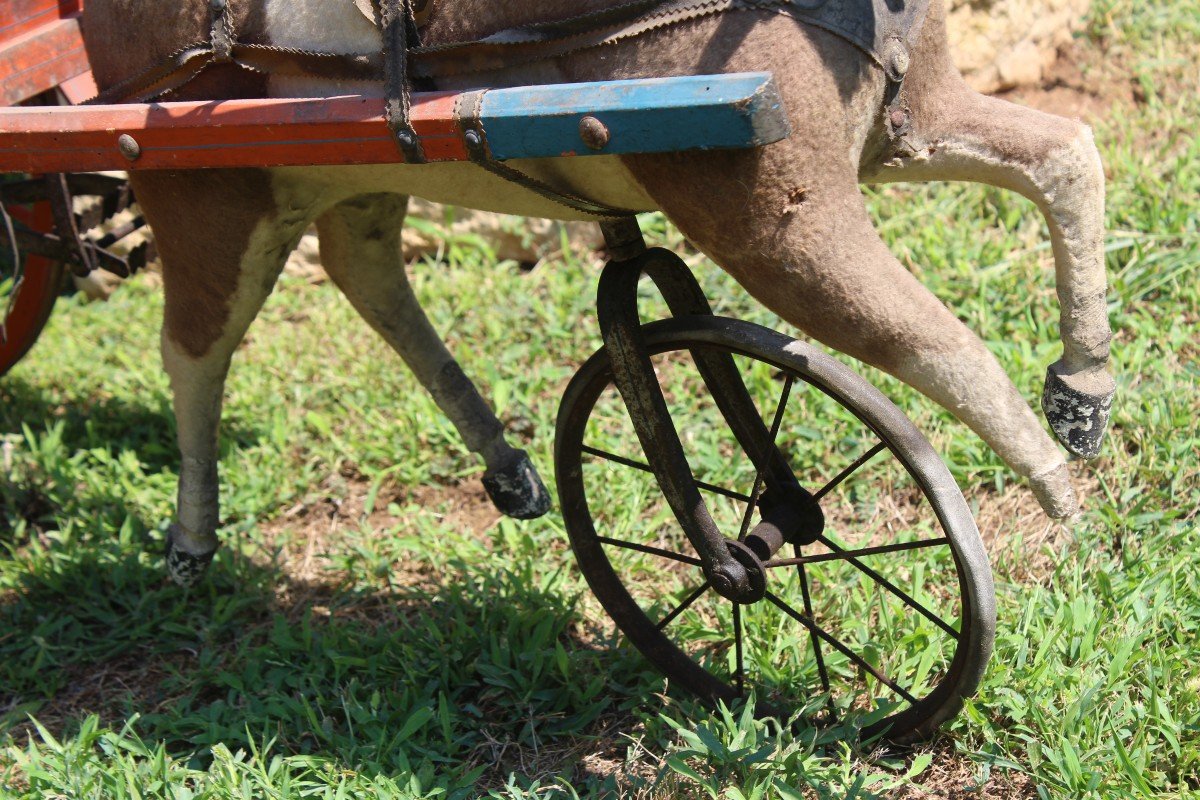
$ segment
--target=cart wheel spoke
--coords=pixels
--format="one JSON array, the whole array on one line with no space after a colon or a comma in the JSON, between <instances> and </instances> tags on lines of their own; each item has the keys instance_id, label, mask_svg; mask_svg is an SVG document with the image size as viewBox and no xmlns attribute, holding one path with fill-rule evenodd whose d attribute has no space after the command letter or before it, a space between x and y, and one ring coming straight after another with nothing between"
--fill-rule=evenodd
<instances>
[{"instance_id":1,"label":"cart wheel spoke","mask_svg":"<svg viewBox=\"0 0 1200 800\"><path fill-rule=\"evenodd\" d=\"M779 431L795 381L794 376L788 375L774 414L769 436L771 448L775 448ZM762 489L763 477L763 469L757 469L750 499L746 507L737 541L744 541L750 529L753 513L759 502Z\"/></svg>"},{"instance_id":2,"label":"cart wheel spoke","mask_svg":"<svg viewBox=\"0 0 1200 800\"><path fill-rule=\"evenodd\" d=\"M740 695L745 695L745 672L742 615L740 603L732 603L733 618L735 641L735 655L736 661L735 684Z\"/></svg>"},{"instance_id":3,"label":"cart wheel spoke","mask_svg":"<svg viewBox=\"0 0 1200 800\"><path fill-rule=\"evenodd\" d=\"M768 590L766 597L769 601L782 611L803 625L849 659L856 665L890 688L910 703L915 704L919 701L906 690L877 668L872 665L809 618L797 611Z\"/></svg>"},{"instance_id":4,"label":"cart wheel spoke","mask_svg":"<svg viewBox=\"0 0 1200 800\"><path fill-rule=\"evenodd\" d=\"M599 542L616 547L635 551L699 567L703 564L699 559L694 557L653 546L620 540L609 537L596 537Z\"/></svg>"},{"instance_id":5,"label":"cart wheel spoke","mask_svg":"<svg viewBox=\"0 0 1200 800\"><path fill-rule=\"evenodd\" d=\"M860 468L881 452L887 449L887 444L880 442L847 467L813 495L814 500L818 502Z\"/></svg>"},{"instance_id":6,"label":"cart wheel spoke","mask_svg":"<svg viewBox=\"0 0 1200 800\"><path fill-rule=\"evenodd\" d=\"M820 638L814 630L810 629L809 633L816 663L823 690L828 694L832 690L820 643ZM800 562L797 566L801 582L805 613L809 619L814 619L810 589L806 570L804 564Z\"/></svg>"},{"instance_id":7,"label":"cart wheel spoke","mask_svg":"<svg viewBox=\"0 0 1200 800\"><path fill-rule=\"evenodd\" d=\"M705 594L710 587L709 583L706 581L695 590L681 603L659 622L656 626L659 631L663 630L679 616L696 602L699 598Z\"/></svg>"},{"instance_id":8,"label":"cart wheel spoke","mask_svg":"<svg viewBox=\"0 0 1200 800\"><path fill-rule=\"evenodd\" d=\"M845 560L857 569L871 578L905 603L935 624L956 640L960 639L960 633L949 624L931 611L925 606L907 593L850 554L843 548L822 534L817 539L836 554L843 555Z\"/></svg>"},{"instance_id":9,"label":"cart wheel spoke","mask_svg":"<svg viewBox=\"0 0 1200 800\"><path fill-rule=\"evenodd\" d=\"M589 446L585 445L580 450L584 453L650 474L654 474L653 470L649 465ZM743 502L750 502L752 498L743 494L708 483L696 481L697 487L715 494Z\"/></svg>"},{"instance_id":10,"label":"cart wheel spoke","mask_svg":"<svg viewBox=\"0 0 1200 800\"><path fill-rule=\"evenodd\" d=\"M923 549L939 546L950 546L950 540L946 537L940 537L935 539L913 541L853 550L841 550L836 552L811 555L792 558L771 560L764 565L767 569L771 569L842 560L848 561L861 557Z\"/></svg>"}]
</instances>

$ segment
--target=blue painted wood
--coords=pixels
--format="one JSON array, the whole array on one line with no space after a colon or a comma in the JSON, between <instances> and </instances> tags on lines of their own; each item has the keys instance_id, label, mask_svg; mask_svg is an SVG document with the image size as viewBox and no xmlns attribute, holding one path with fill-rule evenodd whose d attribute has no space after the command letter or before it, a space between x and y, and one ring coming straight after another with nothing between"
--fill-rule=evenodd
<instances>
[{"instance_id":1,"label":"blue painted wood","mask_svg":"<svg viewBox=\"0 0 1200 800\"><path fill-rule=\"evenodd\" d=\"M790 131L780 98L769 73L728 74L554 85L490 90L483 95L479 111L492 157L499 159L605 154L649 153L761 146L787 137ZM587 146L580 135L580 122L586 116L594 116L609 130L609 144L597 149Z\"/></svg>"}]
</instances>

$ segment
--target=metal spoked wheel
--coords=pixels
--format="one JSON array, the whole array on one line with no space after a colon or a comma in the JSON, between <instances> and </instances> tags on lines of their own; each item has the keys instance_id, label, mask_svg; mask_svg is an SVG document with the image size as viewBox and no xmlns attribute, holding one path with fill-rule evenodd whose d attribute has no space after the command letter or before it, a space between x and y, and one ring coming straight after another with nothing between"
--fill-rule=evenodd
<instances>
[{"instance_id":1,"label":"metal spoked wheel","mask_svg":"<svg viewBox=\"0 0 1200 800\"><path fill-rule=\"evenodd\" d=\"M28 351L37 340L52 312L62 286L65 267L61 262L38 256L22 254L5 245L0 251L0 376L5 375ZM53 226L53 215L47 203L38 203L31 206L9 208L11 225L23 225L36 230L50 230ZM7 245L8 237L0 236L0 240Z\"/></svg>"},{"instance_id":2,"label":"metal spoked wheel","mask_svg":"<svg viewBox=\"0 0 1200 800\"><path fill-rule=\"evenodd\" d=\"M948 469L908 419L879 392L847 368L812 347L756 325L712 316L676 318L641 328L671 417L711 516L727 539L745 541L751 522L767 506L762 478L731 432L697 368L692 353L731 355L763 420L797 480L818 501L825 522L818 535L763 559L767 590L759 601L744 605L722 597L709 585L697 556L661 494L618 391L605 349L584 364L566 391L557 422L556 461L560 499L573 550L595 596L621 631L667 678L712 703L754 696L759 713L788 717L797 712L819 723L834 718L861 726L866 739L878 735L899 743L925 738L956 713L981 680L994 636L994 595L989 567L974 521Z\"/></svg>"}]
</instances>

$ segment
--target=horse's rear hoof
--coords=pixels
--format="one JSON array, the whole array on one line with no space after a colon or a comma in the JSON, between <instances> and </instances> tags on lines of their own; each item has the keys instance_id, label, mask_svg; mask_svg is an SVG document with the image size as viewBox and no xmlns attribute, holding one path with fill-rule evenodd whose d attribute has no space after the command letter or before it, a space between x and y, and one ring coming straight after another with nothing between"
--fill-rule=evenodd
<instances>
[{"instance_id":1,"label":"horse's rear hoof","mask_svg":"<svg viewBox=\"0 0 1200 800\"><path fill-rule=\"evenodd\" d=\"M1100 370L1088 374L1070 375L1063 374L1061 363L1056 363L1048 369L1042 400L1042 408L1057 438L1071 454L1086 460L1096 458L1100 453L1110 419L1115 390L1115 384L1107 373Z\"/></svg>"},{"instance_id":2,"label":"horse's rear hoof","mask_svg":"<svg viewBox=\"0 0 1200 800\"><path fill-rule=\"evenodd\" d=\"M184 588L189 588L193 586L203 577L212 561L215 554L215 550L202 554L195 554L188 552L176 543L177 525L172 525L168 533L166 557L167 568L171 579L178 585Z\"/></svg>"},{"instance_id":3,"label":"horse's rear hoof","mask_svg":"<svg viewBox=\"0 0 1200 800\"><path fill-rule=\"evenodd\" d=\"M511 461L499 468L488 470L483 477L483 485L494 505L502 514L517 519L534 519L547 513L551 507L551 498L535 468L525 452L517 449Z\"/></svg>"}]
</instances>

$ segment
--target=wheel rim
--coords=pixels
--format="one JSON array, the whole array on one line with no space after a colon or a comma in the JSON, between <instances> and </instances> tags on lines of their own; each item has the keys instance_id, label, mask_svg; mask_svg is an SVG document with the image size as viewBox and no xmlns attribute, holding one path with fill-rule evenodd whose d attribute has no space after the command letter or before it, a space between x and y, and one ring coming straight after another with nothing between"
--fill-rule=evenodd
<instances>
[{"instance_id":1,"label":"wheel rim","mask_svg":"<svg viewBox=\"0 0 1200 800\"><path fill-rule=\"evenodd\" d=\"M6 374L28 351L36 341L51 314L62 282L63 268L59 263L38 256L25 256L18 274L11 249L5 248L0 254L0 363L0 376ZM12 218L35 230L50 230L53 226L52 214L47 203L39 203L31 207L9 209Z\"/></svg>"},{"instance_id":2,"label":"wheel rim","mask_svg":"<svg viewBox=\"0 0 1200 800\"><path fill-rule=\"evenodd\" d=\"M560 496L572 546L591 588L617 626L668 678L709 701L736 699L743 688L755 690L760 712L779 715L806 708L815 715L855 716L869 737L881 732L898 741L921 738L954 713L977 685L991 647L994 613L990 575L973 521L946 468L912 426L882 395L848 370L813 349L758 326L717 318L691 318L651 324L645 330L676 425L710 509L728 537L746 531L746 505L754 490L754 471L743 454L711 429L712 402L707 419L692 393L698 377L686 351L701 346L734 354L749 365L748 384L759 390L765 383L781 395L797 391L806 410L839 409L836 457L858 446L857 455L819 484L800 471L801 482L837 512L819 544L776 554L768 571L768 598L751 606L735 606L705 587L695 554L654 496L655 487L635 438L624 452L613 452L614 433L631 429L611 385L611 371L603 350L587 363L568 389L560 415L556 450ZM834 501L888 452L924 501L925 519L891 540L881 540L876 529L846 530L846 517ZM789 421L789 404L758 403L765 423L780 430L785 457L804 456L820 448L797 446L814 432ZM857 440L840 428L854 423L866 433ZM861 507L880 507L882 496L861 500ZM681 411L690 411L696 419L680 421ZM642 474L640 484L620 471Z\"/></svg>"}]
</instances>

